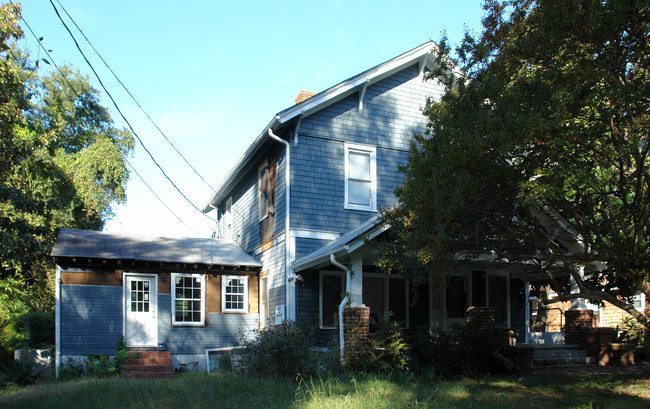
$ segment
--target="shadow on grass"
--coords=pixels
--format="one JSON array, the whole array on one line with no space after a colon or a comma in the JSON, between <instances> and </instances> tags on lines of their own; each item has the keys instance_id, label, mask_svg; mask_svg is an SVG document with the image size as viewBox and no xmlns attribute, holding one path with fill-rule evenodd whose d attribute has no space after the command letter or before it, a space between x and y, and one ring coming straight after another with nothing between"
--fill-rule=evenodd
<instances>
[{"instance_id":1,"label":"shadow on grass","mask_svg":"<svg viewBox=\"0 0 650 409\"><path fill-rule=\"evenodd\" d=\"M137 381L120 378L86 379L67 382L55 382L0 391L0 408L60 408L64 409L89 408L106 408L181 407L204 408L224 407L231 408L395 408L633 408L650 407L650 373L636 375L604 375L582 374L554 376L535 375L521 379L516 377L490 377L471 379L424 381L403 377L398 379L373 375L303 380L299 383L232 375L185 374L168 381Z\"/></svg>"}]
</instances>

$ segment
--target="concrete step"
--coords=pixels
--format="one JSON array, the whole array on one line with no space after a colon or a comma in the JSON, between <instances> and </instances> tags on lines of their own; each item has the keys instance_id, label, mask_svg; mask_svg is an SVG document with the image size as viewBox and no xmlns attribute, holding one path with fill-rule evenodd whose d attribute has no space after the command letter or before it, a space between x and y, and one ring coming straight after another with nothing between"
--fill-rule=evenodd
<instances>
[{"instance_id":1,"label":"concrete step","mask_svg":"<svg viewBox=\"0 0 650 409\"><path fill-rule=\"evenodd\" d=\"M588 365L595 364L596 362L595 358L587 356L587 351L579 349L579 345L563 344L544 344L542 345L535 345L533 348L533 367L547 367L556 366L579 365Z\"/></svg>"}]
</instances>

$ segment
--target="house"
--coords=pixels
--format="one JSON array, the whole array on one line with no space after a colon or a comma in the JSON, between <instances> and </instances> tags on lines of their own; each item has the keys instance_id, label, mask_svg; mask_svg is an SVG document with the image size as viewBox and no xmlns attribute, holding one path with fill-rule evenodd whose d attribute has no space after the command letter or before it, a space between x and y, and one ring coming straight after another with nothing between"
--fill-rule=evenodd
<instances>
[{"instance_id":1,"label":"house","mask_svg":"<svg viewBox=\"0 0 650 409\"><path fill-rule=\"evenodd\" d=\"M433 281L415 290L404 276L383 274L375 268L376 252L366 241L383 233L389 228L378 223L379 211L396 203L394 189L403 181L398 166L406 164L412 134L425 131L426 119L421 112L428 98L438 98L445 92L441 83L424 78L433 67L434 42L428 42L318 93L301 92L296 99L296 104L274 116L235 165L202 211L216 215L218 237L233 240L261 263L260 284L260 319L262 327L286 320L315 322L324 333L337 329L342 295L349 294L351 305L366 309L365 314L379 320L387 310L407 328L447 328L455 322L463 322L468 306L493 307L498 324L514 328L523 335L526 331L528 297L526 281L532 278L526 266L477 261L448 273L442 286Z\"/></svg>"},{"instance_id":2,"label":"house","mask_svg":"<svg viewBox=\"0 0 650 409\"><path fill-rule=\"evenodd\" d=\"M51 254L56 264L56 366L69 359L78 359L90 354L115 354L119 340L124 336L127 346L136 350L160 350L169 352L175 367L182 363L198 361L204 370L206 349L224 348L239 344L240 332L259 328L258 287L261 264L230 240L154 237L69 229L61 229Z\"/></svg>"}]
</instances>

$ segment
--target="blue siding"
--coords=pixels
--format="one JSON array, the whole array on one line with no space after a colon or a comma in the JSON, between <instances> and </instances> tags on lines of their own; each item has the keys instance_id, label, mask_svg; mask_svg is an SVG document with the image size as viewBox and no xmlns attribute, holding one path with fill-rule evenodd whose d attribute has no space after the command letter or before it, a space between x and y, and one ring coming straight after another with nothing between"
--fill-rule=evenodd
<instances>
[{"instance_id":1,"label":"blue siding","mask_svg":"<svg viewBox=\"0 0 650 409\"><path fill-rule=\"evenodd\" d=\"M377 198L379 211L395 203L394 190L404 178L398 171L398 167L407 162L409 145L414 133L425 131L426 119L421 113L427 97L441 95L443 88L433 81L423 82L415 65L368 87L365 97L363 111L358 111L358 94L352 95L303 119L301 125L298 145L292 148L291 228L344 232L349 231L378 213L344 209L344 143L351 143L375 146L377 151Z\"/></svg>"},{"instance_id":2,"label":"blue siding","mask_svg":"<svg viewBox=\"0 0 650 409\"><path fill-rule=\"evenodd\" d=\"M298 259L301 257L308 255L329 243L332 240L296 237L295 240L295 258Z\"/></svg>"},{"instance_id":3,"label":"blue siding","mask_svg":"<svg viewBox=\"0 0 650 409\"><path fill-rule=\"evenodd\" d=\"M227 314L209 313L209 327L171 327L171 294L160 294L158 298L159 302L159 316L158 321L159 343L165 343L172 354L195 354L204 353L205 349L235 346L240 344L240 332L246 333L258 328L259 314Z\"/></svg>"},{"instance_id":4,"label":"blue siding","mask_svg":"<svg viewBox=\"0 0 650 409\"><path fill-rule=\"evenodd\" d=\"M75 355L100 354L114 354L123 330L122 293L122 287L89 285L61 285L61 353Z\"/></svg>"}]
</instances>

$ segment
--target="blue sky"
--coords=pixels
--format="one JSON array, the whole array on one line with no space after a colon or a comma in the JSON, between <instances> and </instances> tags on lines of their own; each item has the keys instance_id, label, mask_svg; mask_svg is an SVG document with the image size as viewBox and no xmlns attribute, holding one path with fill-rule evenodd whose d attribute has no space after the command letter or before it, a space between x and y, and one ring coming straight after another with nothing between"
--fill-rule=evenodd
<instances>
[{"instance_id":1,"label":"blue sky","mask_svg":"<svg viewBox=\"0 0 650 409\"><path fill-rule=\"evenodd\" d=\"M250 1L224 2L215 0L184 2L160 0L53 0L104 83L135 130L172 180L195 205L202 208L212 194L211 190L183 161L122 89L65 15L59 4L64 7L126 86L175 146L214 189L218 188L228 172L276 113L292 105L299 90L320 91L430 40L437 41L445 30L452 44L459 43L465 29L478 30L483 13L480 0L378 1ZM171 236L208 237L215 225L180 196L139 145L129 161L174 214L165 208L136 175L132 174L128 187L126 205L114 206L116 215L105 227L109 231ZM26 0L22 2L24 19L46 47L57 64L69 63L82 72L93 76L48 0ZM26 34L22 44L36 54L37 41L25 27ZM110 107L117 127L126 126L106 97L103 104ZM92 76L92 83L99 89L98 81Z\"/></svg>"}]
</instances>

